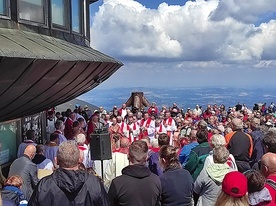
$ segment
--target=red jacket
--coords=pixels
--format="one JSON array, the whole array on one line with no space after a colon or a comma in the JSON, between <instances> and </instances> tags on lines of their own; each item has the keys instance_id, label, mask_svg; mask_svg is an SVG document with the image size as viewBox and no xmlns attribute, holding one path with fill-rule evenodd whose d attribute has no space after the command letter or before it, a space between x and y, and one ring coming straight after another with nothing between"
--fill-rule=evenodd
<instances>
[{"instance_id":1,"label":"red jacket","mask_svg":"<svg viewBox=\"0 0 276 206\"><path fill-rule=\"evenodd\" d=\"M73 121L72 119L68 117L66 120L65 125L64 132L64 136L68 139L72 139L73 137Z\"/></svg>"}]
</instances>

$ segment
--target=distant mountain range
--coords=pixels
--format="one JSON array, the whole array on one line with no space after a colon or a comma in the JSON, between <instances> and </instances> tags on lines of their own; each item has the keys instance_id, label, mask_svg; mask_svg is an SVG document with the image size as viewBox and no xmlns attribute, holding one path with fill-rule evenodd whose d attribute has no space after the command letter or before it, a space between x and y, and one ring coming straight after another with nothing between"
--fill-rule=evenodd
<instances>
[{"instance_id":1,"label":"distant mountain range","mask_svg":"<svg viewBox=\"0 0 276 206\"><path fill-rule=\"evenodd\" d=\"M272 102L276 102L276 88L268 87L257 88L251 87L232 88L228 87L217 87L195 88L160 88L132 87L134 88L95 89L77 98L82 100L98 106L103 106L106 110L111 110L115 104L118 107L120 107L122 103L125 103L131 95L132 92L144 92L144 96L151 102L156 102L158 107L161 108L161 105L170 106L175 102L180 107L184 109L190 108L194 108L196 104L200 105L204 108L209 104L223 104L227 107L236 105L239 101L241 104L245 103L249 108L253 107L255 103L267 103L268 106Z\"/></svg>"},{"instance_id":2,"label":"distant mountain range","mask_svg":"<svg viewBox=\"0 0 276 206\"><path fill-rule=\"evenodd\" d=\"M85 101L83 101L79 99L74 99L72 100L67 102L63 104L56 106L56 111L63 112L61 111L66 111L67 109L71 109L73 111L75 109L76 105L82 106L82 109L85 105L89 106L87 107L92 111L100 109L96 106Z\"/></svg>"}]
</instances>

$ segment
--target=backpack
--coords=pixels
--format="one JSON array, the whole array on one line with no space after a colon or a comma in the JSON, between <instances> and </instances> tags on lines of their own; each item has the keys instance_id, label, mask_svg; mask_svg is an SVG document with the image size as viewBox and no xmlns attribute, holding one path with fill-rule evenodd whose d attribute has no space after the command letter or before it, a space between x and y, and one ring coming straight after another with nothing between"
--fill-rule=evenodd
<instances>
[{"instance_id":1,"label":"backpack","mask_svg":"<svg viewBox=\"0 0 276 206\"><path fill-rule=\"evenodd\" d=\"M23 194L21 190L16 188L13 186L5 186L1 193L2 193L3 206L26 206L28 202L25 199Z\"/></svg>"},{"instance_id":2,"label":"backpack","mask_svg":"<svg viewBox=\"0 0 276 206\"><path fill-rule=\"evenodd\" d=\"M185 128L181 128L180 133L179 131L180 138L187 137L185 136L190 136L191 128L189 127Z\"/></svg>"},{"instance_id":3,"label":"backpack","mask_svg":"<svg viewBox=\"0 0 276 206\"><path fill-rule=\"evenodd\" d=\"M192 175L192 176L195 181L197 177L198 177L204 166L205 161L208 155L209 157L209 154L208 154L203 155L198 157L198 163L193 174Z\"/></svg>"}]
</instances>

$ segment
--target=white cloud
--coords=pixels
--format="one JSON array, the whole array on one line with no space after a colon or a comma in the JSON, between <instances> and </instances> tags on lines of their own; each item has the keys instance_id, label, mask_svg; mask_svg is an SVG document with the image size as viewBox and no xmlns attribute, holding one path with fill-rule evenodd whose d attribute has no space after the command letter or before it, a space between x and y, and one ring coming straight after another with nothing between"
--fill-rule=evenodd
<instances>
[{"instance_id":1,"label":"white cloud","mask_svg":"<svg viewBox=\"0 0 276 206\"><path fill-rule=\"evenodd\" d=\"M163 87L199 86L260 85L274 85L274 81L276 62L276 20L269 20L255 26L253 22L263 17L266 12L276 11L276 0L261 0L247 1L229 0L225 1L213 0L203 1L205 0L189 1L183 6L170 6L165 3L160 4L156 10L147 8L133 0L104 0L103 4L93 18L93 24L91 30L92 38L92 47L110 55L124 62L124 66L99 87L110 87L110 85L123 86L142 86Z\"/></svg>"},{"instance_id":2,"label":"white cloud","mask_svg":"<svg viewBox=\"0 0 276 206\"><path fill-rule=\"evenodd\" d=\"M170 6L165 3L160 4L157 10L146 8L138 2L131 0L105 0L103 4L95 15L91 33L92 33L92 47L93 47L125 61L129 60L134 61L202 61L240 61L276 59L276 43L274 39L276 32L276 21L272 20L257 27L241 20L242 15L249 19L251 15L255 18L267 11L276 10L275 0L269 0L265 4L263 0L250 1L250 5L247 1L239 1L235 0L223 1L214 0L193 2L189 1L183 6Z\"/></svg>"},{"instance_id":3,"label":"white cloud","mask_svg":"<svg viewBox=\"0 0 276 206\"><path fill-rule=\"evenodd\" d=\"M276 10L276 1L274 0L256 0L252 1L246 0L240 1L242 0L223 0L225 1L220 1L220 2L217 8L212 14L211 16L212 20L221 21L229 17L236 19L237 21L241 21L247 23L255 23L261 15L262 16L268 13L269 12L275 12Z\"/></svg>"}]
</instances>

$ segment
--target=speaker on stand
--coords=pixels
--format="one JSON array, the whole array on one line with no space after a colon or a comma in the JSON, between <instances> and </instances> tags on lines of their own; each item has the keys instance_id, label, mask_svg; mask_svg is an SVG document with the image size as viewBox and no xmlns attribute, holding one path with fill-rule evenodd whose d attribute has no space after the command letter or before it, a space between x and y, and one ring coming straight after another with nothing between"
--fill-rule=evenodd
<instances>
[{"instance_id":1,"label":"speaker on stand","mask_svg":"<svg viewBox=\"0 0 276 206\"><path fill-rule=\"evenodd\" d=\"M101 167L102 179L103 177L104 172L103 169L103 160L107 160L112 159L111 144L110 138L110 134L105 132L106 133L92 133L90 136L90 145L91 159L94 160L100 160L101 162Z\"/></svg>"}]
</instances>

